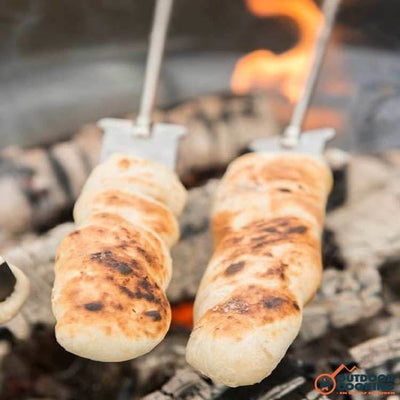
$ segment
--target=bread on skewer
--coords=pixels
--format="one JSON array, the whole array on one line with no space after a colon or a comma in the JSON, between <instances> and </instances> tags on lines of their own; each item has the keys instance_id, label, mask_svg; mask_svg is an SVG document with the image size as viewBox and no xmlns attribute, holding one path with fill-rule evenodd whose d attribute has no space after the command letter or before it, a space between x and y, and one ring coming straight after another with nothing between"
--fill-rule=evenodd
<instances>
[{"instance_id":1,"label":"bread on skewer","mask_svg":"<svg viewBox=\"0 0 400 400\"><path fill-rule=\"evenodd\" d=\"M253 384L268 376L282 358L298 333L301 325L303 307L314 295L320 284L322 271L321 258L321 238L326 201L332 184L331 173L323 160L312 156L289 153L267 154L258 153L242 156L231 164L222 180L216 196L212 214L212 225L215 247L214 253L205 273L196 297L194 312L195 325L187 346L187 362L215 381L232 387Z\"/></svg>"},{"instance_id":2,"label":"bread on skewer","mask_svg":"<svg viewBox=\"0 0 400 400\"><path fill-rule=\"evenodd\" d=\"M112 156L105 162L97 167L89 178L74 208L74 218L78 228L66 237L59 246L56 257L55 278L52 299L53 312L57 320L56 337L59 344L69 351L80 356L100 361L123 361L137 357L150 351L163 339L170 325L171 314L165 291L169 283L172 269L169 248L177 241L179 234L177 219L185 204L186 192L175 174L162 165L135 157L118 154Z\"/></svg>"}]
</instances>

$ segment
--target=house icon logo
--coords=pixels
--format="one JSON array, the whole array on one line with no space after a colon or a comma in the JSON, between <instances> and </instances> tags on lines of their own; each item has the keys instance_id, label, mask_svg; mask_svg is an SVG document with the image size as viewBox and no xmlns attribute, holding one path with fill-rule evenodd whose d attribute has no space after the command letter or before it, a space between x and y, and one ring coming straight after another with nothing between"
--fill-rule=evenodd
<instances>
[{"instance_id":1,"label":"house icon logo","mask_svg":"<svg viewBox=\"0 0 400 400\"><path fill-rule=\"evenodd\" d=\"M340 373L344 369L349 373L351 373L358 368L355 366L349 369L342 363L332 374L321 374L315 379L314 386L317 392L323 395L328 395L332 393L336 388L336 378L335 380L336 375Z\"/></svg>"}]
</instances>

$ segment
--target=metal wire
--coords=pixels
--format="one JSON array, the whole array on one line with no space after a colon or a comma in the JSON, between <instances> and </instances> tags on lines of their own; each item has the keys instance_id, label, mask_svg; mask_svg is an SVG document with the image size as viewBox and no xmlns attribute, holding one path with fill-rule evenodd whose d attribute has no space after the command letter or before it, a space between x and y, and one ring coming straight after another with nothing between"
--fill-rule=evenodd
<instances>
[{"instance_id":1,"label":"metal wire","mask_svg":"<svg viewBox=\"0 0 400 400\"><path fill-rule=\"evenodd\" d=\"M154 105L160 74L162 60L164 52L166 37L172 8L173 0L157 0L150 39L150 44L147 58L144 84L138 117L136 122L142 136L150 136L151 115Z\"/></svg>"},{"instance_id":2,"label":"metal wire","mask_svg":"<svg viewBox=\"0 0 400 400\"><path fill-rule=\"evenodd\" d=\"M301 97L294 108L290 123L282 135L282 144L287 147L295 147L298 145L301 133L303 122L311 100L319 75L329 39L335 19L340 0L325 0L322 7L322 12L324 17L324 21L319 32L315 48L313 59L308 77L305 83L304 89Z\"/></svg>"}]
</instances>

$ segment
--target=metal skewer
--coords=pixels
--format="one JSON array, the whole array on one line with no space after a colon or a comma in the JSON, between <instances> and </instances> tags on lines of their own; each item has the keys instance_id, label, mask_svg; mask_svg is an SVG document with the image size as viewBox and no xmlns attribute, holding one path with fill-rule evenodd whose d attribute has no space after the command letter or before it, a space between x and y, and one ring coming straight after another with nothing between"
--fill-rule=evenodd
<instances>
[{"instance_id":1,"label":"metal skewer","mask_svg":"<svg viewBox=\"0 0 400 400\"><path fill-rule=\"evenodd\" d=\"M186 128L181 125L162 123L152 123L152 113L155 101L169 22L172 8L173 0L157 0L153 20L143 88L139 112L136 121L125 119L105 118L98 121L98 126L104 130L103 145L101 159L104 160L114 153L127 153L161 163L172 169L175 167L179 138L186 133Z\"/></svg>"},{"instance_id":2,"label":"metal skewer","mask_svg":"<svg viewBox=\"0 0 400 400\"><path fill-rule=\"evenodd\" d=\"M335 19L340 0L325 0L322 7L322 12L324 17L324 21L321 27L316 44L310 71L303 90L302 96L295 106L290 123L282 134L281 143L284 147L293 148L299 144L302 127L319 75L329 39Z\"/></svg>"},{"instance_id":3,"label":"metal skewer","mask_svg":"<svg viewBox=\"0 0 400 400\"><path fill-rule=\"evenodd\" d=\"M166 38L173 2L173 0L157 0L152 29L150 36L150 45L147 58L144 84L141 99L139 114L136 121L137 127L141 130L137 133L145 136L150 136L151 115L154 106L158 83L159 82L161 66L164 52Z\"/></svg>"}]
</instances>

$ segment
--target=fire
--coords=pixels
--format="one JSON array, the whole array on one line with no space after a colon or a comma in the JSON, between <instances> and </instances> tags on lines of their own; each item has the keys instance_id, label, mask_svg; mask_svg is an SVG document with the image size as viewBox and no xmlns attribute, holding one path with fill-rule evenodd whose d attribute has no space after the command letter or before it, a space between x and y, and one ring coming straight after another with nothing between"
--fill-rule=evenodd
<instances>
[{"instance_id":1,"label":"fire","mask_svg":"<svg viewBox=\"0 0 400 400\"><path fill-rule=\"evenodd\" d=\"M294 47L279 55L267 50L257 50L246 55L237 62L231 80L231 86L234 93L243 94L248 92L255 87L267 89L279 85L283 94L292 102L296 101L302 92L302 88L310 66L310 59L318 31L323 21L323 16L312 0L245 0L248 8L254 15L261 17L286 16L294 20L298 25L300 34L298 42Z\"/></svg>"},{"instance_id":2,"label":"fire","mask_svg":"<svg viewBox=\"0 0 400 400\"><path fill-rule=\"evenodd\" d=\"M172 322L174 325L183 326L190 329L193 327L193 302L188 301L184 301L172 307Z\"/></svg>"}]
</instances>

